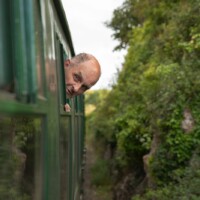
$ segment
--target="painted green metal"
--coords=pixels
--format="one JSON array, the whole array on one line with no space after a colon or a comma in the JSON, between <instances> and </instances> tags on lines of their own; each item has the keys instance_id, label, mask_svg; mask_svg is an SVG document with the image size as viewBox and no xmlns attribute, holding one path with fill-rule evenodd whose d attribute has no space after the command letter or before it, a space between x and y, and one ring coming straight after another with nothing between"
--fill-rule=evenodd
<instances>
[{"instance_id":1,"label":"painted green metal","mask_svg":"<svg viewBox=\"0 0 200 200\"><path fill-rule=\"evenodd\" d=\"M37 119L32 121L37 124L36 129L40 130L41 134L37 139L36 146L38 145L39 150L32 159L39 163L36 168L38 172L31 172L36 174L33 180L33 185L36 196L27 193L33 200L53 200L61 199L70 200L79 199L81 187L82 159L84 135L84 110L83 95L69 100L66 97L65 90L64 67L64 60L74 55L74 51L69 29L62 6L60 1L48 0L2 0L0 3L0 22L3 28L0 31L0 119L18 118L22 117L26 118ZM66 114L64 107L65 102L71 104L71 112ZM7 88L11 83L15 84L13 90ZM28 128L24 132L25 137L29 135ZM18 137L18 133L14 131L14 137ZM17 126L24 122L19 120ZM5 133L0 130L0 136Z\"/></svg>"},{"instance_id":2,"label":"painted green metal","mask_svg":"<svg viewBox=\"0 0 200 200\"><path fill-rule=\"evenodd\" d=\"M10 59L12 51L11 50L11 42L10 37L11 39L10 22L10 17L9 13L10 7L10 1L8 0L1 0L0 3L0 25L4 28L0 28L0 88L8 88L12 83L14 79L13 77L13 73L12 60Z\"/></svg>"},{"instance_id":3,"label":"painted green metal","mask_svg":"<svg viewBox=\"0 0 200 200\"><path fill-rule=\"evenodd\" d=\"M22 101L26 101L26 98L28 94L28 83L27 70L28 70L26 66L27 61L26 52L25 26L24 11L24 6L23 1L17 0L11 3L11 17L16 20L12 20L11 28L11 30L13 34L12 36L13 40L12 42L13 46L12 52L13 50L12 57L14 70L15 76L15 88L16 94L18 99Z\"/></svg>"},{"instance_id":4,"label":"painted green metal","mask_svg":"<svg viewBox=\"0 0 200 200\"><path fill-rule=\"evenodd\" d=\"M26 76L28 77L27 85L28 83L28 97L27 101L33 103L35 103L36 99L37 86L36 75L36 67L35 69L36 63L36 58L35 60L36 55L35 39L35 35L33 34L35 29L34 24L34 16L33 1L31 0L25 0L23 1L24 7L24 16L26 44L26 54L27 60L26 58L27 63L26 64L27 72Z\"/></svg>"}]
</instances>

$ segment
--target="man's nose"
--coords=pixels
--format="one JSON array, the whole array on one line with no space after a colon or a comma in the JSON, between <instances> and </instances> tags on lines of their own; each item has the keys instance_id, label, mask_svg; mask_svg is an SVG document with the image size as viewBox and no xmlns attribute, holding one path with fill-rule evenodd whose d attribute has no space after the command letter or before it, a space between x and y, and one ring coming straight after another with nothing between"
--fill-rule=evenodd
<instances>
[{"instance_id":1,"label":"man's nose","mask_svg":"<svg viewBox=\"0 0 200 200\"><path fill-rule=\"evenodd\" d=\"M81 86L80 82L79 84L78 82L75 86L74 84L74 92L78 92L80 90Z\"/></svg>"}]
</instances>

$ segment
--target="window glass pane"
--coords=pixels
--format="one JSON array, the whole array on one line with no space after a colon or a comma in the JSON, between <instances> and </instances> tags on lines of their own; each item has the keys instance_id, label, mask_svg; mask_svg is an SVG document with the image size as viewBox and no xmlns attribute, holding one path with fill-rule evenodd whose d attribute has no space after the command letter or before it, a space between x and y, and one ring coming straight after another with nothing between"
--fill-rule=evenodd
<instances>
[{"instance_id":1,"label":"window glass pane","mask_svg":"<svg viewBox=\"0 0 200 200\"><path fill-rule=\"evenodd\" d=\"M63 105L65 105L66 94L65 89L64 72L64 68L63 55L63 49L58 36L56 38L56 49L57 65L57 69L58 77L59 85L58 83L60 95L60 103Z\"/></svg>"},{"instance_id":2,"label":"window glass pane","mask_svg":"<svg viewBox=\"0 0 200 200\"><path fill-rule=\"evenodd\" d=\"M12 41L10 25L10 2L5 0L1 0L0 3L0 49L0 89L6 91L10 92L14 92L14 80L12 62Z\"/></svg>"},{"instance_id":3,"label":"window glass pane","mask_svg":"<svg viewBox=\"0 0 200 200\"><path fill-rule=\"evenodd\" d=\"M40 4L38 0L33 2L35 3L34 7L34 11L35 27L35 35L36 53L36 62L37 78L38 92L39 96L41 96L45 97L45 89L44 91L45 81L44 64L44 53L43 40L42 23L41 13Z\"/></svg>"},{"instance_id":4,"label":"window glass pane","mask_svg":"<svg viewBox=\"0 0 200 200\"><path fill-rule=\"evenodd\" d=\"M79 96L76 96L75 99L75 111L76 113L79 112Z\"/></svg>"},{"instance_id":5,"label":"window glass pane","mask_svg":"<svg viewBox=\"0 0 200 200\"><path fill-rule=\"evenodd\" d=\"M68 185L69 177L69 135L71 128L71 118L69 117L61 117L60 120L60 157L61 165L60 163L61 168L60 172L61 172L60 176L61 182L61 199L68 199L68 189L69 183Z\"/></svg>"},{"instance_id":6,"label":"window glass pane","mask_svg":"<svg viewBox=\"0 0 200 200\"><path fill-rule=\"evenodd\" d=\"M75 99L75 111L78 113L83 113L84 109L83 105L84 97L83 95L78 95L80 96L76 96Z\"/></svg>"},{"instance_id":7,"label":"window glass pane","mask_svg":"<svg viewBox=\"0 0 200 200\"><path fill-rule=\"evenodd\" d=\"M12 117L0 116L0 199L29 200L37 200L41 199L42 183L42 173L41 160L42 158L41 153L42 119L33 117L22 116L18 117Z\"/></svg>"},{"instance_id":8,"label":"window glass pane","mask_svg":"<svg viewBox=\"0 0 200 200\"><path fill-rule=\"evenodd\" d=\"M78 148L79 150L78 145L78 135L79 129L78 118L80 117L76 116L75 115L74 121L75 119L73 138L74 136L73 152L74 156L73 167L73 171L74 187L75 191L77 191L77 188L76 188L79 183L79 178L78 176L79 172L78 174L79 164L78 155L79 153Z\"/></svg>"}]
</instances>

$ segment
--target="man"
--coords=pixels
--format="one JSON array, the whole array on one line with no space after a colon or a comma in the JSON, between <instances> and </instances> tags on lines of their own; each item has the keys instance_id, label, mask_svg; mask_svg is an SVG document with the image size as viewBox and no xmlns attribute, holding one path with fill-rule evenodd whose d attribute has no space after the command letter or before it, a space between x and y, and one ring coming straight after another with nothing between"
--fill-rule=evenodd
<instances>
[{"instance_id":1,"label":"man","mask_svg":"<svg viewBox=\"0 0 200 200\"><path fill-rule=\"evenodd\" d=\"M99 79L101 74L101 70L100 65L97 59L93 56L89 54L83 53L77 55L70 60L66 60L64 64L65 66L65 73L66 93L68 98L71 98L78 95L82 94L87 90L93 86ZM65 105L66 112L68 110Z\"/></svg>"}]
</instances>

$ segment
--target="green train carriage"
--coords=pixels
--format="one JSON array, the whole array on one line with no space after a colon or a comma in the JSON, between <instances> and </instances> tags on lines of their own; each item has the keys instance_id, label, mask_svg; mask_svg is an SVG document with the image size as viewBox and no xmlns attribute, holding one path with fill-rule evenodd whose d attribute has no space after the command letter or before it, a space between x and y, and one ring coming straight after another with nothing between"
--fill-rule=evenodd
<instances>
[{"instance_id":1,"label":"green train carriage","mask_svg":"<svg viewBox=\"0 0 200 200\"><path fill-rule=\"evenodd\" d=\"M75 55L68 25L62 5L60 0L0 0L0 23L1 27L0 32L0 199L15 200L77 200L82 199L81 187L82 179L82 171L84 140L84 96L81 95L70 100L66 98L65 88L64 67L64 60ZM71 107L71 113L65 112L64 107L65 103L69 103Z\"/></svg>"}]
</instances>

